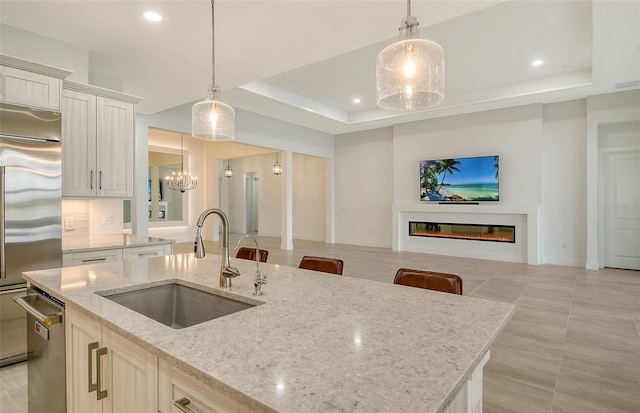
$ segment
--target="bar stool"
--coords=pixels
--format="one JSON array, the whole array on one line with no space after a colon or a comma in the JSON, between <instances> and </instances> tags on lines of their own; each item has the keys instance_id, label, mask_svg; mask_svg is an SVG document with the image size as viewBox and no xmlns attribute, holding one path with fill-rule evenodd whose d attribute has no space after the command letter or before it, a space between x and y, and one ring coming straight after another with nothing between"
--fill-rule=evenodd
<instances>
[{"instance_id":1,"label":"bar stool","mask_svg":"<svg viewBox=\"0 0 640 413\"><path fill-rule=\"evenodd\" d=\"M236 254L236 258L251 260L255 261L256 257L255 256L255 248L243 247L238 249ZM259 249L259 256L260 254L259 261L262 262L267 262L269 252L267 250Z\"/></svg>"},{"instance_id":2,"label":"bar stool","mask_svg":"<svg viewBox=\"0 0 640 413\"><path fill-rule=\"evenodd\" d=\"M428 271L402 268L397 271L394 280L394 284L409 286L456 294L463 295L463 281L458 275Z\"/></svg>"},{"instance_id":3,"label":"bar stool","mask_svg":"<svg viewBox=\"0 0 640 413\"><path fill-rule=\"evenodd\" d=\"M343 267L343 261L339 259L321 257L309 256L303 256L299 265L299 268L335 274L342 275Z\"/></svg>"}]
</instances>

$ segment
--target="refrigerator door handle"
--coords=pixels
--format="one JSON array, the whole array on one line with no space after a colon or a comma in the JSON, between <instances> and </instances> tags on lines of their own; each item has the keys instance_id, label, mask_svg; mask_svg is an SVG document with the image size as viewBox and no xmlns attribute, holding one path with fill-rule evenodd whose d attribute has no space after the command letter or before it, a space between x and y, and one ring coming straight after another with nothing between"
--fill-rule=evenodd
<instances>
[{"instance_id":1,"label":"refrigerator door handle","mask_svg":"<svg viewBox=\"0 0 640 413\"><path fill-rule=\"evenodd\" d=\"M0 166L0 279L6 278L5 251L5 213L4 209L5 205L5 166Z\"/></svg>"}]
</instances>

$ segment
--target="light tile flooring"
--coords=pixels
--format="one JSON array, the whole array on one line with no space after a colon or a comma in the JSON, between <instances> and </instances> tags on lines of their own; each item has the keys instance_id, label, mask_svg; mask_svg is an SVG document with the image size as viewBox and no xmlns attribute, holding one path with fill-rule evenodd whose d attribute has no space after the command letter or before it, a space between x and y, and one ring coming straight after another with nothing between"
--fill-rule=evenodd
<instances>
[{"instance_id":1,"label":"light tile flooring","mask_svg":"<svg viewBox=\"0 0 640 413\"><path fill-rule=\"evenodd\" d=\"M493 346L490 360L484 372L484 413L491 413L607 413L640 413L640 271L607 269L592 271L571 267L544 265L539 266L405 252L395 252L387 249L295 240L293 251L281 251L279 238L259 237L261 248L269 250L269 263L296 266L303 255L315 255L339 258L345 260L344 275L391 283L398 268L404 267L454 273L463 277L465 295L513 303L518 306L515 316ZM16 399L25 393L26 369L21 365L0 369L0 412L21 412L20 407L27 404ZM192 243L177 243L174 252L192 252ZM204 242L208 252L219 253L220 243ZM232 246L240 236L231 234Z\"/></svg>"}]
</instances>

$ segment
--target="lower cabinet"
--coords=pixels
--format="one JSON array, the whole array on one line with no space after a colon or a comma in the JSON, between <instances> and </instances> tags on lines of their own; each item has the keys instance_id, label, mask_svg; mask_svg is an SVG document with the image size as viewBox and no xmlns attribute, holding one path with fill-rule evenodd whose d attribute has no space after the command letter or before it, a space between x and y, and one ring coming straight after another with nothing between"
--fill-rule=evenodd
<instances>
[{"instance_id":1,"label":"lower cabinet","mask_svg":"<svg viewBox=\"0 0 640 413\"><path fill-rule=\"evenodd\" d=\"M147 258L159 256L170 255L173 253L173 244L152 244L133 247L119 248L107 248L87 251L63 252L63 267L98 263L105 262L119 261L132 259Z\"/></svg>"},{"instance_id":2,"label":"lower cabinet","mask_svg":"<svg viewBox=\"0 0 640 413\"><path fill-rule=\"evenodd\" d=\"M159 360L159 412L164 413L257 413L235 399L187 374L163 360Z\"/></svg>"},{"instance_id":3,"label":"lower cabinet","mask_svg":"<svg viewBox=\"0 0 640 413\"><path fill-rule=\"evenodd\" d=\"M67 310L65 331L66 349L67 412L72 413L148 412L153 413L158 412L157 358L151 353L80 312Z\"/></svg>"}]
</instances>

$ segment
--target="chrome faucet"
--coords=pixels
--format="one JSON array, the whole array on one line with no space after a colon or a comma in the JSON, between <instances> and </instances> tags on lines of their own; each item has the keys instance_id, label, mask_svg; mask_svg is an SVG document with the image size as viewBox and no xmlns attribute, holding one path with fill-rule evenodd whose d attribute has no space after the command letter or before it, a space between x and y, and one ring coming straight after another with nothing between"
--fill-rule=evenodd
<instances>
[{"instance_id":1,"label":"chrome faucet","mask_svg":"<svg viewBox=\"0 0 640 413\"><path fill-rule=\"evenodd\" d=\"M257 239L249 234L244 234L238 241L236 245L235 250L237 250L241 242L246 238L250 238L254 241L255 245L256 271L254 282L254 286L255 290L253 294L255 296L260 296L264 294L261 289L262 285L267 284L267 274L261 275L259 268L260 256L260 252L259 245Z\"/></svg>"},{"instance_id":2,"label":"chrome faucet","mask_svg":"<svg viewBox=\"0 0 640 413\"><path fill-rule=\"evenodd\" d=\"M232 284L231 279L240 275L239 269L230 266L228 241L229 241L229 229L228 220L225 214L220 209L212 208L203 212L198 219L197 224L197 230L195 240L194 250L196 258L203 258L206 254L206 253L201 234L203 225L205 220L209 215L214 214L218 215L222 221L223 229L223 254L220 272L220 287L226 288L230 288Z\"/></svg>"}]
</instances>

